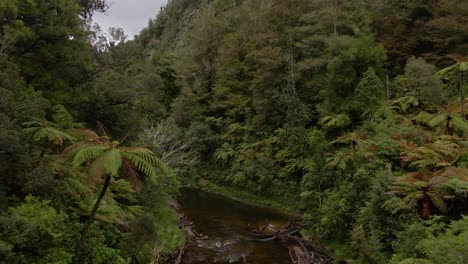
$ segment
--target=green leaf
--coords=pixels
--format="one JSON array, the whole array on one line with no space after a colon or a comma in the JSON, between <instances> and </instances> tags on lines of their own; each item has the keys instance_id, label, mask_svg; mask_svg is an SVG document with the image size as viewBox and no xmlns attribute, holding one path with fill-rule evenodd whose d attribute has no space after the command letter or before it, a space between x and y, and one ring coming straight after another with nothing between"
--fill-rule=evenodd
<instances>
[{"instance_id":1,"label":"green leaf","mask_svg":"<svg viewBox=\"0 0 468 264\"><path fill-rule=\"evenodd\" d=\"M458 115L456 114L452 114L451 117L453 125L458 129L464 131L462 132L468 133L468 124L466 120L462 118Z\"/></svg>"},{"instance_id":2,"label":"green leaf","mask_svg":"<svg viewBox=\"0 0 468 264\"><path fill-rule=\"evenodd\" d=\"M107 173L113 176L117 176L122 165L122 159L121 154L119 149L112 149L110 150L104 154L104 167Z\"/></svg>"},{"instance_id":3,"label":"green leaf","mask_svg":"<svg viewBox=\"0 0 468 264\"><path fill-rule=\"evenodd\" d=\"M136 168L150 178L151 181L155 183L157 182L157 173L152 164L143 159L134 153L122 152L122 156L130 160Z\"/></svg>"},{"instance_id":4,"label":"green leaf","mask_svg":"<svg viewBox=\"0 0 468 264\"><path fill-rule=\"evenodd\" d=\"M105 150L109 149L107 148L109 147L105 146L95 145L97 146L92 146L84 148L77 152L72 162L74 166L79 166L84 163L88 161L93 160L104 154Z\"/></svg>"},{"instance_id":5,"label":"green leaf","mask_svg":"<svg viewBox=\"0 0 468 264\"><path fill-rule=\"evenodd\" d=\"M428 193L429 196L433 204L443 213L447 213L449 210L446 205L444 200L436 193Z\"/></svg>"},{"instance_id":6,"label":"green leaf","mask_svg":"<svg viewBox=\"0 0 468 264\"><path fill-rule=\"evenodd\" d=\"M443 114L440 114L436 116L429 121L428 125L433 128L434 127L438 126L439 125L447 119L447 115Z\"/></svg>"},{"instance_id":7,"label":"green leaf","mask_svg":"<svg viewBox=\"0 0 468 264\"><path fill-rule=\"evenodd\" d=\"M468 62L460 62L460 71L468 71Z\"/></svg>"}]
</instances>

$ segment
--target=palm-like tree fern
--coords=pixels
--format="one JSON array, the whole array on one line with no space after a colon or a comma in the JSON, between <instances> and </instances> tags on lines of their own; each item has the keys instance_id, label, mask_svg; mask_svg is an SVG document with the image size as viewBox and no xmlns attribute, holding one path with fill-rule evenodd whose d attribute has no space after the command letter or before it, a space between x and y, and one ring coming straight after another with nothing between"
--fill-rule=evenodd
<instances>
[{"instance_id":1,"label":"palm-like tree fern","mask_svg":"<svg viewBox=\"0 0 468 264\"><path fill-rule=\"evenodd\" d=\"M421 123L427 125L432 128L439 128L441 131L452 134L456 131L461 131L464 133L468 133L468 122L464 118L459 115L462 113L462 108L458 105L452 104L439 109L434 113L429 113L424 111L418 114L414 119L416 122Z\"/></svg>"},{"instance_id":2,"label":"palm-like tree fern","mask_svg":"<svg viewBox=\"0 0 468 264\"><path fill-rule=\"evenodd\" d=\"M468 57L461 58L454 58L457 62L455 64L445 68L438 72L437 76L456 85L458 92L460 100L461 116L462 120L466 118L464 109L465 99L464 93L466 84L466 78L468 71Z\"/></svg>"},{"instance_id":3,"label":"palm-like tree fern","mask_svg":"<svg viewBox=\"0 0 468 264\"><path fill-rule=\"evenodd\" d=\"M439 137L433 142L418 147L416 144L409 143L405 140L400 141L400 146L402 149L400 156L402 163L402 165L421 170L430 170L432 171L447 167L454 166L460 159L465 150L463 144L465 143L460 138L444 135Z\"/></svg>"},{"instance_id":4,"label":"palm-like tree fern","mask_svg":"<svg viewBox=\"0 0 468 264\"><path fill-rule=\"evenodd\" d=\"M404 96L391 101L390 104L391 109L395 110L401 113L406 113L409 109L414 107L415 108L419 106L419 100L414 96Z\"/></svg>"},{"instance_id":5,"label":"palm-like tree fern","mask_svg":"<svg viewBox=\"0 0 468 264\"><path fill-rule=\"evenodd\" d=\"M432 213L432 208L436 208L445 214L449 209L450 201L460 194L465 194L468 189L468 181L467 170L463 167L464 157L464 153L466 153L466 141L454 136L443 135L438 137L433 141L420 146L405 140L400 141L400 146L402 150L400 156L403 165L401 166L416 170L399 177L391 187L391 193L403 197L403 200L410 205L417 204L419 212L422 218L428 218Z\"/></svg>"},{"instance_id":6,"label":"palm-like tree fern","mask_svg":"<svg viewBox=\"0 0 468 264\"><path fill-rule=\"evenodd\" d=\"M392 190L388 193L403 196L403 200L408 204L417 204L419 208L419 212L422 218L427 219L432 214L431 205L435 206L441 213L447 213L450 209L449 205L451 200L461 193L465 195L468 190L468 178L467 174L468 170L466 168L451 167L433 172L428 171L424 172L416 172L410 173L398 178L394 184L389 188Z\"/></svg>"},{"instance_id":7,"label":"palm-like tree fern","mask_svg":"<svg viewBox=\"0 0 468 264\"><path fill-rule=\"evenodd\" d=\"M36 120L29 122L22 123L25 127L22 131L31 136L32 140L36 142L44 142L48 144L48 150L51 152L55 152L57 147L63 146L66 141L72 142L76 139L66 132L59 129L57 125L52 122Z\"/></svg>"},{"instance_id":8,"label":"palm-like tree fern","mask_svg":"<svg viewBox=\"0 0 468 264\"><path fill-rule=\"evenodd\" d=\"M339 128L346 127L351 124L351 120L349 116L346 114L339 114L335 115L329 115L324 117L320 120L320 124L325 128Z\"/></svg>"},{"instance_id":9,"label":"palm-like tree fern","mask_svg":"<svg viewBox=\"0 0 468 264\"><path fill-rule=\"evenodd\" d=\"M111 141L104 137L94 137L87 141L79 142L68 147L64 152L75 167L85 166L90 176L99 180L104 178L103 187L94 205L89 218L84 228L80 239L75 250L74 263L78 263L83 245L90 227L96 216L97 211L101 202L105 195L112 178L121 177L128 180L133 184L134 188L139 189L142 181L140 176L146 176L148 181L157 182L158 168L161 172L166 173L167 169L164 163L157 158L150 150L140 147L122 147L118 141Z\"/></svg>"}]
</instances>

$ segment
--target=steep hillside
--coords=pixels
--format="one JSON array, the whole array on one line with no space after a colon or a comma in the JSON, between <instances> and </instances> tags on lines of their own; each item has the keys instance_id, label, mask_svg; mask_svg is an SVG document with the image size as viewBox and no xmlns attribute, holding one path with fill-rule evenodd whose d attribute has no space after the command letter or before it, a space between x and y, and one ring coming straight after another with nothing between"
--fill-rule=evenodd
<instances>
[{"instance_id":1,"label":"steep hillside","mask_svg":"<svg viewBox=\"0 0 468 264\"><path fill-rule=\"evenodd\" d=\"M219 0L194 2L192 6L183 1L172 1L142 33L140 41L156 57L163 57L169 61L180 93L170 106L168 117L183 133L185 139L199 156L199 163L187 177L204 185L210 182L236 193L242 192L281 202L303 212L311 237L345 245L335 253L369 263L397 262L407 258L433 258L427 254L434 224L459 219L466 210L467 199L462 194L466 184L466 139L467 127L462 103L466 89L466 4L459 1L414 1L406 3L365 1L277 0L250 1ZM417 224L427 226L407 251L402 251Z\"/></svg>"}]
</instances>

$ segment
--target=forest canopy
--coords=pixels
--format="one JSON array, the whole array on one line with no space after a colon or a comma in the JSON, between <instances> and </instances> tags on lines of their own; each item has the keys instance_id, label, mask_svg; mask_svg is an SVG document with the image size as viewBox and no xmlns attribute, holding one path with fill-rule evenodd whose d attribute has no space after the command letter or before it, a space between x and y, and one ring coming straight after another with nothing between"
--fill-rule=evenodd
<instances>
[{"instance_id":1,"label":"forest canopy","mask_svg":"<svg viewBox=\"0 0 468 264\"><path fill-rule=\"evenodd\" d=\"M0 10L0 263L164 263L164 258L183 246L185 240L174 201L181 184L236 190L280 204L283 209L300 213L304 237L326 246L337 263L468 263L468 130L466 94L468 90L468 2L453 0L416 1L324 0L171 0L133 40L126 40L123 30L115 28L106 33L91 23L94 12L104 12L110 3L103 0L1 0Z\"/></svg>"}]
</instances>

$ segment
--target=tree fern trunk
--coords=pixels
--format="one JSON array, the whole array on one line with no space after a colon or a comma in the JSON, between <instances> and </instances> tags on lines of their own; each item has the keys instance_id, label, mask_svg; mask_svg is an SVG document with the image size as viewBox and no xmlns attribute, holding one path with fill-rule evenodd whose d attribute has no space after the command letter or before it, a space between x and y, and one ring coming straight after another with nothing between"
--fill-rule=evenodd
<instances>
[{"instance_id":1,"label":"tree fern trunk","mask_svg":"<svg viewBox=\"0 0 468 264\"><path fill-rule=\"evenodd\" d=\"M98 209L101 202L104 197L109 185L111 178L110 174L107 174L105 180L103 187L95 204L93 208L90 216L87 222L86 223L81 235L80 239L75 248L75 253L73 259L73 264L78 264L82 258L81 259L81 254L82 248L91 225L93 222Z\"/></svg>"},{"instance_id":2,"label":"tree fern trunk","mask_svg":"<svg viewBox=\"0 0 468 264\"><path fill-rule=\"evenodd\" d=\"M460 100L461 110L461 117L464 119L466 119L464 111L464 92L463 90L464 88L462 84L464 75L462 71L460 71L460 80L458 85L459 91Z\"/></svg>"}]
</instances>

